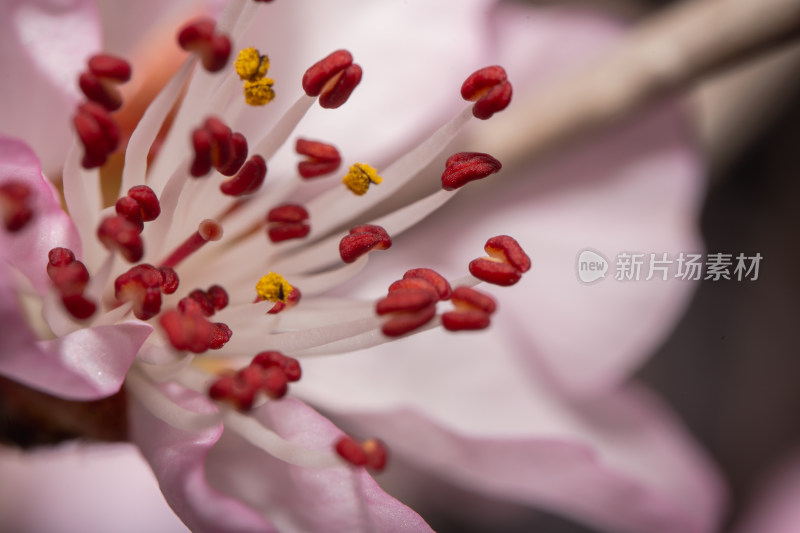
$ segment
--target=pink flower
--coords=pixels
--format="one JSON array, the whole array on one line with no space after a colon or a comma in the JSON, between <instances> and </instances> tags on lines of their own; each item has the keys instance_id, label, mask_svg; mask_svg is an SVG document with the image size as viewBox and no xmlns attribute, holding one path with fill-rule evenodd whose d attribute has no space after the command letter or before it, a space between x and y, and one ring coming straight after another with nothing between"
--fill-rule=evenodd
<instances>
[{"instance_id":1,"label":"pink flower","mask_svg":"<svg viewBox=\"0 0 800 533\"><path fill-rule=\"evenodd\" d=\"M558 11L527 11L483 1L381 6L363 2L330 5L232 0L213 29L197 25L181 38L217 73L206 72L190 57L150 105L129 138L117 206L102 208L98 170L115 143L110 105L79 107L74 123L78 136L60 129L78 99L55 74L47 29L66 19L78 30L52 36L70 42L81 61L66 70L101 77L101 99L118 80L83 60L98 49L96 15L90 3L49 1L6 4L3 18L18 58L3 71L21 72L18 82L36 81L44 99L70 104L40 113L18 85L2 105L16 108L5 134L26 139L0 138L0 186L23 185L25 198L6 192L6 210L28 208L34 216L21 230L1 233L0 300L4 332L0 374L64 399L93 400L124 390L129 402L129 435L153 468L168 503L193 531L423 531L428 527L417 514L381 490L361 464L379 462L372 446L336 452L344 433L304 402L320 407L362 438L379 436L394 453L452 482L489 495L547 507L605 527L635 532L712 531L721 502L717 475L681 428L647 392L621 382L667 330L689 293L686 283L582 286L575 280L573 260L582 247L675 251L699 247L693 227L701 170L675 106L661 107L535 170L517 168L455 191L439 190L439 177L452 153L476 149L482 126L457 93L465 78L485 65L503 64L516 92L564 73L613 40L619 29L595 18ZM434 268L455 287L479 284L466 268L489 237L508 233L533 257L533 269L512 289L487 289L500 308L463 311L417 287L384 299L388 286L411 268ZM302 93L299 82L310 65L345 46L364 70L364 80L341 109L319 109L313 68ZM334 180L299 181L294 141L299 137L334 144L346 165L366 160L381 176L360 164L346 180L357 196ZM265 182L261 161L252 158L227 188L244 189L243 200L220 193L217 170L230 175L232 132L240 132L269 168ZM387 343L411 319L415 333L449 324L493 323L487 333L423 333ZM186 86L180 109L150 166L146 158L161 125ZM298 150L315 164L336 166L327 146L315 144ZM62 167L66 215L38 160L48 169ZM503 276L525 274L513 248L500 266ZM358 75L340 53L319 69L335 64L345 80ZM109 40L122 50L134 45L123 24ZM126 20L127 4L105 13L107 25ZM251 59L241 55L242 73L231 69L238 51L252 46ZM255 86L252 98L268 105L248 107L240 93ZM502 78L492 69L486 82L508 92ZM224 36L234 45L231 60L218 62L225 49ZM159 197L159 216L150 197L145 184ZM58 126L42 138L43 126L54 119ZM274 233L270 239L263 232L265 213ZM492 160L479 155L478 162L497 170ZM370 174L368 191L356 182ZM416 273L408 284L426 284ZM171 267L181 281L175 291Z\"/></svg>"}]
</instances>

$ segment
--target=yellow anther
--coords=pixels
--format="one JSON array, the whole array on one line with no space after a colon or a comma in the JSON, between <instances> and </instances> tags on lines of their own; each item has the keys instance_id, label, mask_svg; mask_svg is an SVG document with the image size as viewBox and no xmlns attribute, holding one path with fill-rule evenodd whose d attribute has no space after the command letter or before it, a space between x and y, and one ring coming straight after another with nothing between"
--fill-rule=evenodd
<instances>
[{"instance_id":1,"label":"yellow anther","mask_svg":"<svg viewBox=\"0 0 800 533\"><path fill-rule=\"evenodd\" d=\"M269 272L260 279L256 285L256 291L260 300L267 300L275 302L279 301L286 303L290 293L293 291L293 287L288 283L284 277L277 273Z\"/></svg>"},{"instance_id":2,"label":"yellow anther","mask_svg":"<svg viewBox=\"0 0 800 533\"><path fill-rule=\"evenodd\" d=\"M272 88L274 80L270 78L265 78L255 81L244 81L244 94L246 103L253 106L261 106L265 105L274 99L275 94Z\"/></svg>"},{"instance_id":3,"label":"yellow anther","mask_svg":"<svg viewBox=\"0 0 800 533\"><path fill-rule=\"evenodd\" d=\"M341 182L356 195L363 195L368 191L370 184L380 184L382 179L374 168L367 164L363 163L356 163L351 166L347 175L346 174Z\"/></svg>"},{"instance_id":4,"label":"yellow anther","mask_svg":"<svg viewBox=\"0 0 800 533\"><path fill-rule=\"evenodd\" d=\"M261 55L257 49L251 47L240 50L234 65L235 69L241 80L256 81L264 78L269 67L269 58L265 55Z\"/></svg>"}]
</instances>

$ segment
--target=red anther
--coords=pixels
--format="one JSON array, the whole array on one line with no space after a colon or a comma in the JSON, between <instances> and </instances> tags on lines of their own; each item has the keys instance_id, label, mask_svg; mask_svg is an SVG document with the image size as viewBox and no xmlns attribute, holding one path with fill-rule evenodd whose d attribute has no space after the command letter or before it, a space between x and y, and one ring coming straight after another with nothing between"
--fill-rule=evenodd
<instances>
[{"instance_id":1,"label":"red anther","mask_svg":"<svg viewBox=\"0 0 800 533\"><path fill-rule=\"evenodd\" d=\"M216 241L222 238L223 233L221 225L215 221L207 218L200 223L196 232L188 238L169 256L163 261L160 266L174 268L187 257L199 249L209 241Z\"/></svg>"},{"instance_id":2,"label":"red anther","mask_svg":"<svg viewBox=\"0 0 800 533\"><path fill-rule=\"evenodd\" d=\"M335 447L336 452L346 461L352 465L357 467L366 466L368 459L367 454L360 443L359 443L349 436L343 436L336 442Z\"/></svg>"},{"instance_id":3,"label":"red anther","mask_svg":"<svg viewBox=\"0 0 800 533\"><path fill-rule=\"evenodd\" d=\"M341 156L337 149L332 145L317 141L313 141L302 139L297 139L295 148L297 153L308 157L309 159L298 163L298 171L302 178L312 178L328 174L337 170L341 163Z\"/></svg>"},{"instance_id":4,"label":"red anther","mask_svg":"<svg viewBox=\"0 0 800 533\"><path fill-rule=\"evenodd\" d=\"M502 286L509 286L515 284L521 278L521 272L512 265L507 263L485 258L479 258L469 262L469 271L475 277L486 282Z\"/></svg>"},{"instance_id":5,"label":"red anther","mask_svg":"<svg viewBox=\"0 0 800 533\"><path fill-rule=\"evenodd\" d=\"M441 317L443 327L450 331L479 330L487 328L490 324L490 315L480 310L470 310L468 311L451 311L443 313Z\"/></svg>"},{"instance_id":6,"label":"red anther","mask_svg":"<svg viewBox=\"0 0 800 533\"><path fill-rule=\"evenodd\" d=\"M106 54L98 54L91 57L88 62L89 71L97 77L110 79L120 83L124 83L129 81L132 73L130 64L124 59Z\"/></svg>"},{"instance_id":7,"label":"red anther","mask_svg":"<svg viewBox=\"0 0 800 533\"><path fill-rule=\"evenodd\" d=\"M439 293L435 286L425 279L419 278L411 278L394 281L389 287L388 290L389 294L395 291L411 289L416 290L424 290L430 292L438 301L439 297Z\"/></svg>"},{"instance_id":8,"label":"red anther","mask_svg":"<svg viewBox=\"0 0 800 533\"><path fill-rule=\"evenodd\" d=\"M223 309L228 305L229 301L229 297L227 293L224 288L219 285L213 285L206 292L206 294L212 303L215 310L219 311Z\"/></svg>"},{"instance_id":9,"label":"red anther","mask_svg":"<svg viewBox=\"0 0 800 533\"><path fill-rule=\"evenodd\" d=\"M264 181L267 171L267 165L263 158L259 155L254 155L245 163L234 177L224 182L220 185L220 189L223 194L237 197L251 194L259 190Z\"/></svg>"},{"instance_id":10,"label":"red anther","mask_svg":"<svg viewBox=\"0 0 800 533\"><path fill-rule=\"evenodd\" d=\"M30 188L26 185L19 182L10 181L0 185L0 214L2 215L4 227L10 232L17 232L24 228L30 221L33 217L33 212L29 204Z\"/></svg>"},{"instance_id":11,"label":"red anther","mask_svg":"<svg viewBox=\"0 0 800 533\"><path fill-rule=\"evenodd\" d=\"M105 247L110 250L116 250L129 262L138 262L142 257L144 253L143 243L137 227L121 216L107 217L102 221L97 231L98 238Z\"/></svg>"},{"instance_id":12,"label":"red anther","mask_svg":"<svg viewBox=\"0 0 800 533\"><path fill-rule=\"evenodd\" d=\"M272 308L266 313L270 314L276 314L284 310L284 309L294 307L300 300L302 296L300 290L293 286L293 290L289 294L286 302L278 301L274 304Z\"/></svg>"},{"instance_id":13,"label":"red anther","mask_svg":"<svg viewBox=\"0 0 800 533\"><path fill-rule=\"evenodd\" d=\"M57 270L75 261L75 255L71 250L62 247L52 248L48 254L48 258L47 273L51 280L53 280Z\"/></svg>"},{"instance_id":14,"label":"red anther","mask_svg":"<svg viewBox=\"0 0 800 533\"><path fill-rule=\"evenodd\" d=\"M347 101L354 90L360 82L362 77L362 70L360 66L356 64L352 64L344 69L343 71L332 79L332 83L326 85L319 97L319 102L322 107L328 109L334 109L339 107Z\"/></svg>"},{"instance_id":15,"label":"red anther","mask_svg":"<svg viewBox=\"0 0 800 533\"><path fill-rule=\"evenodd\" d=\"M132 302L134 315L141 320L147 320L155 316L160 312L162 303L161 294L161 288L164 283L164 272L148 264L139 264L116 278L115 283L115 298L121 302Z\"/></svg>"},{"instance_id":16,"label":"red anther","mask_svg":"<svg viewBox=\"0 0 800 533\"><path fill-rule=\"evenodd\" d=\"M446 167L441 177L443 190L454 190L459 188L474 180L481 179L499 171L502 166L498 160L487 154L475 152L462 152L452 155L446 162Z\"/></svg>"},{"instance_id":17,"label":"red anther","mask_svg":"<svg viewBox=\"0 0 800 533\"><path fill-rule=\"evenodd\" d=\"M51 280L56 288L63 296L70 295L81 295L89 281L90 277L88 271L83 263L79 261L72 261L70 263L54 268L50 276Z\"/></svg>"},{"instance_id":18,"label":"red anther","mask_svg":"<svg viewBox=\"0 0 800 533\"><path fill-rule=\"evenodd\" d=\"M459 286L453 292L452 297L452 301L458 310L466 310L464 311L477 310L489 314L495 313L496 307L496 303L494 299L487 294L470 287L464 286Z\"/></svg>"},{"instance_id":19,"label":"red anther","mask_svg":"<svg viewBox=\"0 0 800 533\"><path fill-rule=\"evenodd\" d=\"M86 298L81 294L71 294L62 296L62 302L67 311L74 317L81 320L87 319L95 313L96 309L96 304Z\"/></svg>"},{"instance_id":20,"label":"red anther","mask_svg":"<svg viewBox=\"0 0 800 533\"><path fill-rule=\"evenodd\" d=\"M212 331L208 346L209 349L220 349L229 341L232 336L232 331L229 326L220 322L212 323Z\"/></svg>"},{"instance_id":21,"label":"red anther","mask_svg":"<svg viewBox=\"0 0 800 533\"><path fill-rule=\"evenodd\" d=\"M343 71L349 66L353 64L353 56L346 50L337 50L313 65L305 72L302 81L302 85L304 90L308 96L315 97L320 95L327 84L338 74Z\"/></svg>"},{"instance_id":22,"label":"red anther","mask_svg":"<svg viewBox=\"0 0 800 533\"><path fill-rule=\"evenodd\" d=\"M490 118L493 114L506 108L510 102L512 94L512 89L504 69L499 66L490 66L478 70L469 76L462 85L461 94L465 100L476 102L472 111L475 117L484 120Z\"/></svg>"},{"instance_id":23,"label":"red anther","mask_svg":"<svg viewBox=\"0 0 800 533\"><path fill-rule=\"evenodd\" d=\"M384 443L377 439L371 438L363 442L362 447L367 456L367 462L366 467L376 472L380 472L384 470L388 462L388 451Z\"/></svg>"},{"instance_id":24,"label":"red anther","mask_svg":"<svg viewBox=\"0 0 800 533\"><path fill-rule=\"evenodd\" d=\"M182 313L174 309L161 313L160 323L172 345L177 349L198 353L207 351L216 335L221 333L215 324L210 323L200 312L190 312Z\"/></svg>"},{"instance_id":25,"label":"red anther","mask_svg":"<svg viewBox=\"0 0 800 533\"><path fill-rule=\"evenodd\" d=\"M286 240L305 237L310 231L310 227L305 221L310 217L307 211L303 206L296 204L284 204L271 209L268 214L266 220L269 225L267 229L268 236L272 242L280 242Z\"/></svg>"},{"instance_id":26,"label":"red anther","mask_svg":"<svg viewBox=\"0 0 800 533\"><path fill-rule=\"evenodd\" d=\"M408 270L404 275L402 279L408 279L419 278L427 281L434 286L437 291L440 300L445 300L449 299L452 293L452 289L447 279L437 272L429 268L417 268Z\"/></svg>"},{"instance_id":27,"label":"red anther","mask_svg":"<svg viewBox=\"0 0 800 533\"><path fill-rule=\"evenodd\" d=\"M376 225L362 225L350 229L349 234L341 239L339 247L340 255L345 263L352 263L362 255L369 252L374 249L381 250L387 249L391 246L392 242L390 237L384 228Z\"/></svg>"},{"instance_id":28,"label":"red anther","mask_svg":"<svg viewBox=\"0 0 800 533\"><path fill-rule=\"evenodd\" d=\"M144 223L138 202L129 196L119 198L114 206L117 214L122 217L135 226L140 234L144 228Z\"/></svg>"},{"instance_id":29,"label":"red anther","mask_svg":"<svg viewBox=\"0 0 800 533\"><path fill-rule=\"evenodd\" d=\"M531 267L531 261L518 242L510 236L505 235L501 235L490 238L486 243L484 249L490 256L508 263L522 273L527 272Z\"/></svg>"},{"instance_id":30,"label":"red anther","mask_svg":"<svg viewBox=\"0 0 800 533\"><path fill-rule=\"evenodd\" d=\"M227 36L215 33L215 23L210 19L199 19L184 26L178 34L178 42L182 49L199 54L204 68L210 72L216 72L225 67L231 51L231 43Z\"/></svg>"},{"instance_id":31,"label":"red anther","mask_svg":"<svg viewBox=\"0 0 800 533\"><path fill-rule=\"evenodd\" d=\"M248 151L248 144L245 137L240 133L237 132L232 134L230 141L231 154L227 162L217 166L217 170L222 174L226 176L233 176L240 170L247 159Z\"/></svg>"},{"instance_id":32,"label":"red anther","mask_svg":"<svg viewBox=\"0 0 800 533\"><path fill-rule=\"evenodd\" d=\"M415 312L399 312L393 313L389 319L382 325L382 333L387 336L392 337L396 337L401 336L422 326L431 320L436 315L436 306L432 304L427 307Z\"/></svg>"},{"instance_id":33,"label":"red anther","mask_svg":"<svg viewBox=\"0 0 800 533\"><path fill-rule=\"evenodd\" d=\"M230 162L234 155L233 136L232 130L219 119L213 116L206 119L203 128L210 134L212 141L212 147L211 158L213 166L217 168L224 167Z\"/></svg>"},{"instance_id":34,"label":"red anther","mask_svg":"<svg viewBox=\"0 0 800 533\"><path fill-rule=\"evenodd\" d=\"M287 379L291 382L295 382L299 381L302 376L302 370L299 361L296 359L291 357L285 356L284 358L283 371Z\"/></svg>"},{"instance_id":35,"label":"red anther","mask_svg":"<svg viewBox=\"0 0 800 533\"><path fill-rule=\"evenodd\" d=\"M118 146L120 137L119 127L109 113L101 106L92 102L85 102L78 107L77 113L73 119L73 123L85 150L82 166L87 169L102 166L108 157Z\"/></svg>"},{"instance_id":36,"label":"red anther","mask_svg":"<svg viewBox=\"0 0 800 533\"><path fill-rule=\"evenodd\" d=\"M391 292L385 297L378 301L376 305L376 313L379 315L401 311L418 311L434 304L438 301L438 295L429 289L412 288L396 289Z\"/></svg>"},{"instance_id":37,"label":"red anther","mask_svg":"<svg viewBox=\"0 0 800 533\"><path fill-rule=\"evenodd\" d=\"M264 351L257 354L250 363L263 369L275 366L278 367L283 367L285 356L280 352L270 350L272 351Z\"/></svg>"},{"instance_id":38,"label":"red anther","mask_svg":"<svg viewBox=\"0 0 800 533\"><path fill-rule=\"evenodd\" d=\"M263 383L261 389L267 396L273 399L278 399L284 397L288 391L288 386L287 377L282 369L278 367L269 367L263 371Z\"/></svg>"},{"instance_id":39,"label":"red anther","mask_svg":"<svg viewBox=\"0 0 800 533\"><path fill-rule=\"evenodd\" d=\"M213 139L210 133L204 128L200 128L193 131L192 138L192 143L194 150L194 158L190 168L190 174L195 177L200 177L209 173L212 167L212 147Z\"/></svg>"},{"instance_id":40,"label":"red anther","mask_svg":"<svg viewBox=\"0 0 800 533\"><path fill-rule=\"evenodd\" d=\"M255 400L257 389L251 386L247 383L237 374L237 376L226 374L217 378L210 387L208 393L209 397L214 400L226 402L232 404L238 411L247 411L251 409Z\"/></svg>"},{"instance_id":41,"label":"red anther","mask_svg":"<svg viewBox=\"0 0 800 533\"><path fill-rule=\"evenodd\" d=\"M195 289L186 297L181 299L178 305L178 309L183 313L192 312L199 310L205 318L214 315L214 307L213 303L206 293L206 292L200 289Z\"/></svg>"},{"instance_id":42,"label":"red anther","mask_svg":"<svg viewBox=\"0 0 800 533\"><path fill-rule=\"evenodd\" d=\"M162 276L162 282L160 286L161 291L165 294L172 294L177 291L179 284L179 278L175 270L169 267L162 267L158 269Z\"/></svg>"},{"instance_id":43,"label":"red anther","mask_svg":"<svg viewBox=\"0 0 800 533\"><path fill-rule=\"evenodd\" d=\"M115 84L101 78L90 72L84 72L80 74L78 81L80 89L87 99L100 105L108 111L116 111L123 105L122 96L115 86Z\"/></svg>"},{"instance_id":44,"label":"red anther","mask_svg":"<svg viewBox=\"0 0 800 533\"><path fill-rule=\"evenodd\" d=\"M137 202L141 211L142 220L146 222L155 220L160 214L161 210L158 198L154 191L149 187L145 185L131 187L128 192L128 196Z\"/></svg>"}]
</instances>

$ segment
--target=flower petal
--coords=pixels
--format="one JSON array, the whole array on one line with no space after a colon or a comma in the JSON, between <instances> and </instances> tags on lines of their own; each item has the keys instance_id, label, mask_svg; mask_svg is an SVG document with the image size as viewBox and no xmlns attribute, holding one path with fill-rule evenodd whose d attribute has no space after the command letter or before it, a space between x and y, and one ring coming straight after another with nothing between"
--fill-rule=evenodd
<instances>
[{"instance_id":1,"label":"flower petal","mask_svg":"<svg viewBox=\"0 0 800 533\"><path fill-rule=\"evenodd\" d=\"M404 532L413 533L431 531L426 523L410 509L384 492L365 470L346 466L317 470L293 466L260 452L235 435L226 433L209 455L208 472L213 483L227 492L235 494L273 520L280 530L310 533L334 531L363 532ZM269 402L253 413L258 420L290 442L302 448L333 452L333 444L343 433L321 415L300 401L290 398Z\"/></svg>"},{"instance_id":2,"label":"flower petal","mask_svg":"<svg viewBox=\"0 0 800 533\"><path fill-rule=\"evenodd\" d=\"M526 369L527 342L523 323L518 322L491 335L454 335L432 354L430 332L342 357L303 359L303 379L292 387L298 396L336 413L365 434L383 439L394 452L461 486L500 497L547 508L616 530L666 533L709 532L719 517L722 491L718 474L678 422L645 392L633 386L593 399L590 405L581 406L559 397L533 369ZM505 347L496 341L507 337Z\"/></svg>"},{"instance_id":3,"label":"flower petal","mask_svg":"<svg viewBox=\"0 0 800 533\"><path fill-rule=\"evenodd\" d=\"M782 462L767 479L766 482L757 495L755 505L746 512L742 521L733 531L739 533L791 533L797 530L800 520L800 509L797 504L800 499L800 456L796 455L789 460Z\"/></svg>"},{"instance_id":4,"label":"flower petal","mask_svg":"<svg viewBox=\"0 0 800 533\"><path fill-rule=\"evenodd\" d=\"M88 0L8 0L0 4L0 47L3 51L0 61L0 69L4 74L0 113L3 118L0 132L21 138L33 146L46 172L53 178L59 174L72 138L70 115L80 98L77 81L78 74L84 67L86 59L100 49L100 24L95 2Z\"/></svg>"},{"instance_id":5,"label":"flower petal","mask_svg":"<svg viewBox=\"0 0 800 533\"><path fill-rule=\"evenodd\" d=\"M131 441L137 444L154 471L167 502L190 529L196 533L225 531L233 533L244 532L270 532L275 530L267 521L245 505L210 486L206 480L205 465L209 449L217 442L222 432L222 425L218 424L200 432L188 432L174 428L155 417L137 401L132 394L129 409L129 424ZM161 389L165 396L185 409L200 413L208 413L216 410L208 399L203 396L170 383Z\"/></svg>"},{"instance_id":6,"label":"flower petal","mask_svg":"<svg viewBox=\"0 0 800 533\"><path fill-rule=\"evenodd\" d=\"M59 246L69 248L79 256L81 251L79 238L75 226L61 207L55 189L42 174L38 159L29 146L19 140L0 136L0 184L14 181L24 183L31 191L31 207L34 212L34 217L20 232L10 233L0 230L0 259L4 260L29 279L36 291L43 297L52 285L47 275L48 253L52 248Z\"/></svg>"}]
</instances>

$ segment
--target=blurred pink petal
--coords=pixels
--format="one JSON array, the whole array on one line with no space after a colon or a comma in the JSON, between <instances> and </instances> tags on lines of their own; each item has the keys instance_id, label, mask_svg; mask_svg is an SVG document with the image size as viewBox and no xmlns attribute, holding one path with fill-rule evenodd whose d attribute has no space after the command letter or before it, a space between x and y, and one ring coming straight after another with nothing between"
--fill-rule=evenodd
<instances>
[{"instance_id":1,"label":"blurred pink petal","mask_svg":"<svg viewBox=\"0 0 800 533\"><path fill-rule=\"evenodd\" d=\"M788 460L781 461L762 484L761 490L757 492L755 500L745 513L739 525L732 530L738 533L796 533L800 528L800 479L800 456L794 456Z\"/></svg>"},{"instance_id":2,"label":"blurred pink petal","mask_svg":"<svg viewBox=\"0 0 800 533\"><path fill-rule=\"evenodd\" d=\"M44 171L51 177L56 177L61 169L73 136L70 118L81 95L77 85L77 78L88 57L100 49L100 22L95 3L90 0L7 0L0 5L0 47L3 51L0 61L0 69L4 74L4 81L0 90L0 114L3 118L0 128L0 133L20 138L32 146L41 160Z\"/></svg>"}]
</instances>

